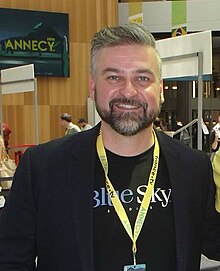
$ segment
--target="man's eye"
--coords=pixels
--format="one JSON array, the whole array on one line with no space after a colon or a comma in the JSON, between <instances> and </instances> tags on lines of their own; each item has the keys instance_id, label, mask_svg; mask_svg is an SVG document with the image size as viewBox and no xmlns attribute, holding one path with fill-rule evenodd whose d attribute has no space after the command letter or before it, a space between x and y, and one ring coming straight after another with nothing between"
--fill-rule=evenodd
<instances>
[{"instance_id":1,"label":"man's eye","mask_svg":"<svg viewBox=\"0 0 220 271\"><path fill-rule=\"evenodd\" d=\"M142 77L138 77L137 80L140 81L144 81L142 82L147 81L149 80L149 78L145 76L140 76Z\"/></svg>"},{"instance_id":2,"label":"man's eye","mask_svg":"<svg viewBox=\"0 0 220 271\"><path fill-rule=\"evenodd\" d=\"M111 80L119 80L119 77L114 75L110 76L108 76L108 79Z\"/></svg>"}]
</instances>

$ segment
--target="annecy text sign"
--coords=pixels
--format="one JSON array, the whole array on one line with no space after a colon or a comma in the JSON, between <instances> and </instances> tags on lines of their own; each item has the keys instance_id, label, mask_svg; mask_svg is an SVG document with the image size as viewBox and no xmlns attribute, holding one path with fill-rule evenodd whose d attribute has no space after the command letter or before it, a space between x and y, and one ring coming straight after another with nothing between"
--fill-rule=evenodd
<instances>
[{"instance_id":1,"label":"annecy text sign","mask_svg":"<svg viewBox=\"0 0 220 271\"><path fill-rule=\"evenodd\" d=\"M69 21L68 14L64 13L60 13L36 11L13 9L8 9L0 8L0 70L28 64L34 64L36 76L55 76L69 77L69 48L68 44L69 36Z\"/></svg>"}]
</instances>

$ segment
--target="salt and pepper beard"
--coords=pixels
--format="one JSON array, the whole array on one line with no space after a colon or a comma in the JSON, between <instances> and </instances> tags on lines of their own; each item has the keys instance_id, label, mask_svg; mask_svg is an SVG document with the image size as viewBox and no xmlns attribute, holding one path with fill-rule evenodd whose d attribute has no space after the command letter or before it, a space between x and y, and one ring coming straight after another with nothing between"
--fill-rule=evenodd
<instances>
[{"instance_id":1,"label":"salt and pepper beard","mask_svg":"<svg viewBox=\"0 0 220 271\"><path fill-rule=\"evenodd\" d=\"M120 98L116 98L109 101L109 106L110 110L105 110L101 108L96 99L95 98L96 109L98 113L102 120L109 124L115 131L122 135L129 136L135 135L151 125L159 114L161 106L161 98L158 108L155 110L148 111L148 104L143 102L139 102L134 99ZM138 112L130 111L132 112L125 111L125 112L114 110L114 105L121 104L133 106L138 107L142 107L142 113Z\"/></svg>"}]
</instances>

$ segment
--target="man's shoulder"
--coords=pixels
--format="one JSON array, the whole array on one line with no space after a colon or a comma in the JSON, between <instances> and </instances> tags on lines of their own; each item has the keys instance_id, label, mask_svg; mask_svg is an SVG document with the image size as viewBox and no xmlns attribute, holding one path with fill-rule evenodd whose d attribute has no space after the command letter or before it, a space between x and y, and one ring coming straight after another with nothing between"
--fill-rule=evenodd
<instances>
[{"instance_id":1,"label":"man's shoulder","mask_svg":"<svg viewBox=\"0 0 220 271\"><path fill-rule=\"evenodd\" d=\"M171 137L162 132L159 132L158 135L159 141L161 145L162 148L166 150L169 150L169 152L173 152L181 156L185 156L186 155L189 159L190 160L191 158L194 159L197 157L208 157L208 156L204 151L195 149L191 147L188 146L179 140Z\"/></svg>"},{"instance_id":2,"label":"man's shoulder","mask_svg":"<svg viewBox=\"0 0 220 271\"><path fill-rule=\"evenodd\" d=\"M87 131L83 133L78 133L66 136L43 143L40 144L32 148L32 152L34 152L41 153L39 152L48 153L55 153L53 152L59 153L64 152L68 153L74 151L75 148L81 146L88 145L88 146L94 142L97 134L97 130L95 126L94 128Z\"/></svg>"}]
</instances>

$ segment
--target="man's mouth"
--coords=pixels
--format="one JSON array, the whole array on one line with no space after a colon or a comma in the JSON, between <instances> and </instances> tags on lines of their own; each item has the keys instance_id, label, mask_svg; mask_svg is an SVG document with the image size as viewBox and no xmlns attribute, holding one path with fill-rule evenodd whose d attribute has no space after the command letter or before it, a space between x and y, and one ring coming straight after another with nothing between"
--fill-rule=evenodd
<instances>
[{"instance_id":1,"label":"man's mouth","mask_svg":"<svg viewBox=\"0 0 220 271\"><path fill-rule=\"evenodd\" d=\"M124 109L131 110L140 108L140 104L139 106L135 105L137 106L128 104L121 103L120 103L113 104L119 108Z\"/></svg>"},{"instance_id":2,"label":"man's mouth","mask_svg":"<svg viewBox=\"0 0 220 271\"><path fill-rule=\"evenodd\" d=\"M110 102L110 106L111 108L116 107L120 109L127 110L136 110L141 108L144 106L141 103L133 100L121 99L115 99Z\"/></svg>"}]
</instances>

